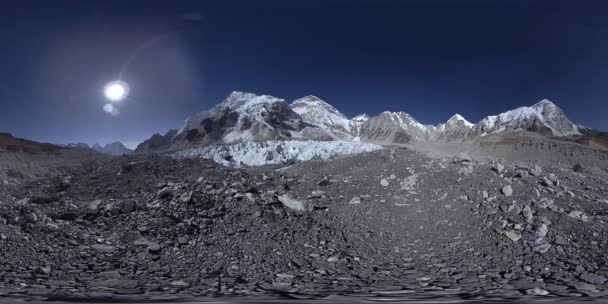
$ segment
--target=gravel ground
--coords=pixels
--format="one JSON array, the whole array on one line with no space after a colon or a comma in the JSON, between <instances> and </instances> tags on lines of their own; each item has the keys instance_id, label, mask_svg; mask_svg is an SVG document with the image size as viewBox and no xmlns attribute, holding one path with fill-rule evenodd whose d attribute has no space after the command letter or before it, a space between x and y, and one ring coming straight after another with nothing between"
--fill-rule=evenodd
<instances>
[{"instance_id":1,"label":"gravel ground","mask_svg":"<svg viewBox=\"0 0 608 304\"><path fill-rule=\"evenodd\" d=\"M69 173L2 190L0 209L0 296L9 299L171 300L221 296L228 301L284 299L314 299L318 301L416 299L452 300L511 299L530 302L537 298L569 299L598 298L608 296L608 257L605 253L608 245L608 174L603 167L571 166L539 162L476 162L463 155L453 158L432 158L412 150L394 148L325 161L308 161L285 168L267 167L228 169L206 160L139 156L95 160Z\"/></svg>"}]
</instances>

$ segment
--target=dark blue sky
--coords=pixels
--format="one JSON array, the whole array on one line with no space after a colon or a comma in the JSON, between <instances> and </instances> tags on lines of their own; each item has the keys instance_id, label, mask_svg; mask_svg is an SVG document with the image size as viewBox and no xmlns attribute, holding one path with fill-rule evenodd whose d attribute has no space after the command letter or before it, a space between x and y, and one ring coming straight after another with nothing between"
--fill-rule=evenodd
<instances>
[{"instance_id":1,"label":"dark blue sky","mask_svg":"<svg viewBox=\"0 0 608 304\"><path fill-rule=\"evenodd\" d=\"M604 1L454 1L450 0L356 1L151 1L29 1L0 3L0 130L35 140L60 143L83 141L91 143L117 140L134 142L178 126L193 112L210 108L234 90L273 95L290 100L310 94L317 95L350 116L363 112L374 114L387 110L409 112L421 122L434 124L444 121L457 111L474 123L486 116L548 98L560 106L574 122L601 129L608 130L608 37L608 4ZM131 98L120 106L121 115L113 117L103 112L102 88L106 82L113 80L129 57L143 45L126 69L123 79L131 84Z\"/></svg>"}]
</instances>

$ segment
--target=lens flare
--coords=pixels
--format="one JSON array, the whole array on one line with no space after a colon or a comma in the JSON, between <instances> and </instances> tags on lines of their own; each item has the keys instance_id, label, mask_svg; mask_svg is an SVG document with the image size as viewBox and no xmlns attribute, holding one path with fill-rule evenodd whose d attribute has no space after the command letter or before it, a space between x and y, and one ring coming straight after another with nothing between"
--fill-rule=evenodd
<instances>
[{"instance_id":1,"label":"lens flare","mask_svg":"<svg viewBox=\"0 0 608 304\"><path fill-rule=\"evenodd\" d=\"M121 113L120 112L113 104L109 103L107 105L106 103L103 107L104 112L112 116L117 116Z\"/></svg>"},{"instance_id":2,"label":"lens flare","mask_svg":"<svg viewBox=\"0 0 608 304\"><path fill-rule=\"evenodd\" d=\"M123 100L127 97L129 92L129 88L128 84L122 81L119 80L108 83L104 88L104 94L106 98L112 102L117 102Z\"/></svg>"}]
</instances>

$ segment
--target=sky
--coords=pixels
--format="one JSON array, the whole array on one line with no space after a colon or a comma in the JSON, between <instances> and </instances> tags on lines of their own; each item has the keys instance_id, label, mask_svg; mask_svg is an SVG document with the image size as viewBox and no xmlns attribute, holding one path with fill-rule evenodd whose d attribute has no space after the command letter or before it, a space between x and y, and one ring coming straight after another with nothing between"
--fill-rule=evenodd
<instances>
[{"instance_id":1,"label":"sky","mask_svg":"<svg viewBox=\"0 0 608 304\"><path fill-rule=\"evenodd\" d=\"M0 117L0 131L37 141L57 143L84 142L101 144L119 140L131 146L151 136L179 127L190 114L213 107L235 90L275 96L289 101L312 94L328 102L350 117L360 113L376 114L386 110L408 112L424 124L437 124L458 113L474 123L487 116L550 98L576 123L602 130L608 130L608 10L606 1L576 1L400 0L339 1L335 0L279 1L152 1L94 1L25 1L0 2ZM121 114L109 115L105 111L104 85L119 78L130 85L130 97L116 105Z\"/></svg>"}]
</instances>

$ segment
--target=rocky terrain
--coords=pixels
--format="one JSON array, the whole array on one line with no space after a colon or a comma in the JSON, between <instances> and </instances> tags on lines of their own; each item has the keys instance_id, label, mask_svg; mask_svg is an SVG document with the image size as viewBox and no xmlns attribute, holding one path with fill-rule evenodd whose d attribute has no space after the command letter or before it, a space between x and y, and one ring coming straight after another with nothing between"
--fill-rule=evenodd
<instances>
[{"instance_id":1,"label":"rocky terrain","mask_svg":"<svg viewBox=\"0 0 608 304\"><path fill-rule=\"evenodd\" d=\"M565 165L551 161L476 161L464 154L457 157L433 157L409 149L389 147L382 150L327 160L312 160L286 167L269 166L232 169L204 159L176 159L153 155L92 158L80 167L4 190L0 194L0 296L52 299L180 299L202 296L277 296L295 299L324 299L329 293L372 298L450 298L602 297L607 295L608 260L606 255L608 226L608 173L606 163Z\"/></svg>"},{"instance_id":2,"label":"rocky terrain","mask_svg":"<svg viewBox=\"0 0 608 304\"><path fill-rule=\"evenodd\" d=\"M71 168L79 167L84 161L96 156L94 151L87 149L64 147L46 143L41 143L14 137L10 134L6 133L0 133L0 189L13 187L25 181L44 177L50 175L61 174Z\"/></svg>"},{"instance_id":3,"label":"rocky terrain","mask_svg":"<svg viewBox=\"0 0 608 304\"><path fill-rule=\"evenodd\" d=\"M327 301L469 300L600 299L608 295L608 148L606 134L574 125L556 105L548 101L490 116L475 124L457 114L439 125L423 125L406 112L385 112L372 117L363 114L350 119L316 96L307 96L291 103L273 96L235 92L217 106L189 117L181 128L152 136L129 155L120 143L92 149L83 145L56 146L0 135L0 297L11 299L122 301L190 300L219 296L231 299L301 299Z\"/></svg>"}]
</instances>

